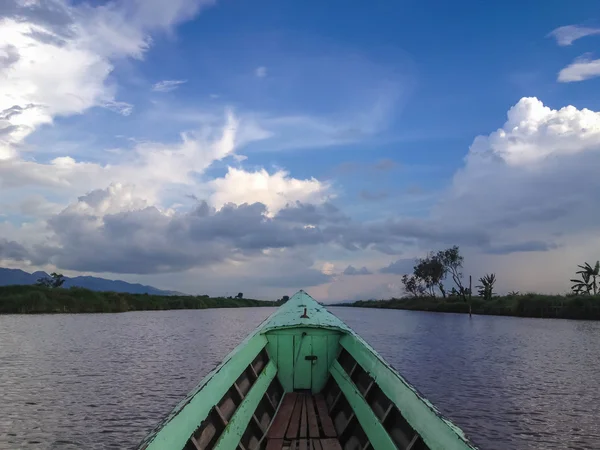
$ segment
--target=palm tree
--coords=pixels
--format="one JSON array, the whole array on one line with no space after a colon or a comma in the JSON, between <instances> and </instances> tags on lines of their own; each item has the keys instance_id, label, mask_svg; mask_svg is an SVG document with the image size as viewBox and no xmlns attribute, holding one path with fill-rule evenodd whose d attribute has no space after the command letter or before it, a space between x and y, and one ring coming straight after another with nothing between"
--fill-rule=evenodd
<instances>
[{"instance_id":1,"label":"palm tree","mask_svg":"<svg viewBox=\"0 0 600 450\"><path fill-rule=\"evenodd\" d=\"M572 287L573 292L577 294L584 293L588 295L592 294L597 296L598 290L597 276L600 276L600 261L597 261L593 268L589 263L585 262L584 265L578 265L581 270L575 272L581 276L581 280L575 279L570 279L574 284Z\"/></svg>"},{"instance_id":2,"label":"palm tree","mask_svg":"<svg viewBox=\"0 0 600 450\"><path fill-rule=\"evenodd\" d=\"M493 295L493 289L496 279L495 274L487 274L479 279L481 285L476 286L479 290L479 295L486 300L490 300Z\"/></svg>"},{"instance_id":3,"label":"palm tree","mask_svg":"<svg viewBox=\"0 0 600 450\"><path fill-rule=\"evenodd\" d=\"M586 263L582 266L578 265L579 269L576 273L581 276L581 280L573 279L570 282L575 283L571 288L575 294L585 294L589 295L593 293L594 295L598 295L598 287L597 278L600 274L600 261L596 261L596 265L593 267Z\"/></svg>"}]
</instances>

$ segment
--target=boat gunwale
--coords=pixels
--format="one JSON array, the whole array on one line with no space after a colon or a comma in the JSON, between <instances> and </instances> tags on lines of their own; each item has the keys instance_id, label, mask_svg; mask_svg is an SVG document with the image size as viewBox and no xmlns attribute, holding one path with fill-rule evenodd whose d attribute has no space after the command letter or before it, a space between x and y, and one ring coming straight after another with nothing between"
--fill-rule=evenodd
<instances>
[{"instance_id":1,"label":"boat gunwale","mask_svg":"<svg viewBox=\"0 0 600 450\"><path fill-rule=\"evenodd\" d=\"M205 375L191 391L174 407L162 418L159 422L145 437L135 449L142 450L148 449L167 425L173 421L176 417L185 412L186 407L203 391L210 381L214 379L233 359L239 353L251 342L251 340L260 336L265 340L256 353L253 358L261 352L267 345L267 340L260 328L274 313L266 319L256 328L250 333L233 349L225 356L223 360L214 367L209 373ZM201 417L200 422L205 419L207 417Z\"/></svg>"},{"instance_id":2,"label":"boat gunwale","mask_svg":"<svg viewBox=\"0 0 600 450\"><path fill-rule=\"evenodd\" d=\"M448 443L435 441L430 434L420 423L421 420L429 420L429 418L415 420L410 413L408 418L405 414L407 406L396 400L390 391L393 389L386 386L386 384L379 382L378 374L365 368L359 361L355 353L345 345L345 341L344 337L353 337L357 342L358 346L362 346L370 355L383 365L383 369L387 370L403 387L407 389L416 397L411 403L414 403L413 407L420 404L427 408L426 413L433 413L436 419L443 421L437 425L437 428L444 428L453 436L459 440L458 444L470 450L477 450L478 448L466 435L463 430L451 421L440 411L412 384L407 380L387 361L360 336L356 332L352 331L340 339L340 345L349 352L361 367L372 376L380 388L396 406L403 415L407 421L419 434L428 446L433 450L446 450Z\"/></svg>"}]
</instances>

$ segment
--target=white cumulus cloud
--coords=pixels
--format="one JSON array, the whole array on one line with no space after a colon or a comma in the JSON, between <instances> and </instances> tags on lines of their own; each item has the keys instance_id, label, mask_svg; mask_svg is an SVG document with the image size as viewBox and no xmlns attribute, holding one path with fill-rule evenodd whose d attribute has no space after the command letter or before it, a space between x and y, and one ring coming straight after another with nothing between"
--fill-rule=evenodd
<instances>
[{"instance_id":1,"label":"white cumulus cloud","mask_svg":"<svg viewBox=\"0 0 600 450\"><path fill-rule=\"evenodd\" d=\"M163 194L168 190L178 186L185 187L202 185L199 178L214 162L235 155L236 146L255 138L250 131L241 131L239 121L232 112L227 112L224 119L219 122L213 119L194 132L183 133L179 142L169 144L152 142L137 143L120 161L113 164L104 164L78 161L71 156L62 156L55 158L48 163L43 163L15 158L0 160L0 189L18 194L19 190L32 189L42 189L47 193L64 196L78 195L96 189L104 188L111 183L123 183L132 184L144 191L147 200L153 204L160 201Z\"/></svg>"},{"instance_id":2,"label":"white cumulus cloud","mask_svg":"<svg viewBox=\"0 0 600 450\"><path fill-rule=\"evenodd\" d=\"M600 112L568 106L558 109L549 108L536 98L522 98L508 113L504 126L491 134L477 137L471 147L464 167L456 173L451 187L433 211L433 220L441 223L458 220L488 232L492 238L481 250L489 255L536 253L542 253L564 248L600 230L600 199L597 194L600 190L600 179L597 174L600 163ZM564 287L565 279L544 280ZM580 255L583 261L599 250L590 248L590 255ZM503 270L512 270L509 263Z\"/></svg>"},{"instance_id":3,"label":"white cumulus cloud","mask_svg":"<svg viewBox=\"0 0 600 450\"><path fill-rule=\"evenodd\" d=\"M222 178L217 178L210 183L214 191L210 199L213 206L220 207L228 203L238 204L259 202L266 205L270 214L275 214L288 204L292 204L296 202L315 203L322 203L331 197L329 185L314 178L302 180L290 177L288 172L279 170L271 174L264 169L251 171L229 167L226 175Z\"/></svg>"},{"instance_id":4,"label":"white cumulus cloud","mask_svg":"<svg viewBox=\"0 0 600 450\"><path fill-rule=\"evenodd\" d=\"M23 140L39 126L51 123L54 117L78 114L93 106L103 106L125 116L131 114L133 106L117 98L117 86L107 80L114 68L114 62L120 58L141 58L152 42L151 33L166 30L183 20L191 18L202 6L212 4L212 1L180 0L165 2L155 1L117 1L94 6L84 3L73 5L63 0L48 0L44 2L22 2L14 0L4 0L3 7L4 16L0 16L0 160L15 157Z\"/></svg>"}]
</instances>

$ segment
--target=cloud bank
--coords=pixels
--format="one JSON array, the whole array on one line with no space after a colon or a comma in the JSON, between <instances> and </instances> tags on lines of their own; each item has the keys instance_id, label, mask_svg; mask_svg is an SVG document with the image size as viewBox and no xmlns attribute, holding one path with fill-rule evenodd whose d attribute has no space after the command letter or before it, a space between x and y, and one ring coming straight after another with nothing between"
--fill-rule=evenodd
<instances>
[{"instance_id":1,"label":"cloud bank","mask_svg":"<svg viewBox=\"0 0 600 450\"><path fill-rule=\"evenodd\" d=\"M569 245L572 240L597 233L600 216L600 182L596 174L600 161L600 113L568 106L555 111L536 98L523 98L508 111L506 124L488 135L475 138L463 166L455 175L452 183L427 218L394 218L367 222L354 219L332 204L331 186L315 179L303 180L291 178L287 172L248 171L230 166L225 175L198 185L190 173L202 174L213 162L234 153L239 125L231 114L213 140L199 142L185 138L176 149L147 144L127 166L104 167L75 161L68 157L55 158L47 166L24 161L0 173L0 181L6 189L28 185L83 186L81 179L107 180L128 177L132 183L115 182L106 188L95 188L46 220L46 232L36 241L5 240L1 258L41 265L49 264L65 269L99 272L155 274L196 269L213 265L243 265L277 256L304 249L314 253L341 252L346 260L359 262L364 251L383 262L388 254L407 252L418 256L427 250L457 244L476 258L493 258L503 255L551 252ZM161 191L178 184L207 189L208 197L181 210L160 206ZM410 256L379 267L379 274L397 276L411 271L415 259ZM360 269L349 263L342 274L372 276L364 266ZM312 258L308 270L324 283L334 282L329 275L323 279Z\"/></svg>"}]
</instances>

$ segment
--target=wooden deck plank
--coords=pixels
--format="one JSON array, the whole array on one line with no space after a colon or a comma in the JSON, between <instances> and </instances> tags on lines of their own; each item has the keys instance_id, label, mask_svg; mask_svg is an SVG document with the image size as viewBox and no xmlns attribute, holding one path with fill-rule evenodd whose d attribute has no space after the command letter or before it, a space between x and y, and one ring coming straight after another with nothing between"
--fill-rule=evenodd
<instances>
[{"instance_id":1,"label":"wooden deck plank","mask_svg":"<svg viewBox=\"0 0 600 450\"><path fill-rule=\"evenodd\" d=\"M283 439L268 439L267 442L266 450L281 450L283 445Z\"/></svg>"},{"instance_id":2,"label":"wooden deck plank","mask_svg":"<svg viewBox=\"0 0 600 450\"><path fill-rule=\"evenodd\" d=\"M322 450L322 447L319 439L312 439L312 450Z\"/></svg>"},{"instance_id":3,"label":"wooden deck plank","mask_svg":"<svg viewBox=\"0 0 600 450\"><path fill-rule=\"evenodd\" d=\"M314 406L313 397L306 397L306 404L307 414L309 437L312 438L319 438L319 430L318 421L316 413Z\"/></svg>"},{"instance_id":4,"label":"wooden deck plank","mask_svg":"<svg viewBox=\"0 0 600 450\"><path fill-rule=\"evenodd\" d=\"M337 438L329 438L327 439L321 439L320 441L322 448L322 450L342 450L342 448Z\"/></svg>"},{"instance_id":5,"label":"wooden deck plank","mask_svg":"<svg viewBox=\"0 0 600 450\"><path fill-rule=\"evenodd\" d=\"M282 403L270 428L267 437L269 439L283 439L285 436L297 398L297 393L286 393L283 399Z\"/></svg>"},{"instance_id":6,"label":"wooden deck plank","mask_svg":"<svg viewBox=\"0 0 600 450\"><path fill-rule=\"evenodd\" d=\"M315 398L316 407L318 412L321 423L322 428L325 436L331 438L336 437L337 434L330 416L329 416L324 398L321 394L317 394L314 398Z\"/></svg>"},{"instance_id":7,"label":"wooden deck plank","mask_svg":"<svg viewBox=\"0 0 600 450\"><path fill-rule=\"evenodd\" d=\"M308 447L308 440L306 439L301 439L298 441L299 447L298 445L298 450L309 450Z\"/></svg>"},{"instance_id":8,"label":"wooden deck plank","mask_svg":"<svg viewBox=\"0 0 600 450\"><path fill-rule=\"evenodd\" d=\"M302 401L302 408L301 413L300 424L299 437L302 438L306 438L308 434L307 431L307 399L311 397L307 396L303 396ZM307 450L302 448L299 450Z\"/></svg>"},{"instance_id":9,"label":"wooden deck plank","mask_svg":"<svg viewBox=\"0 0 600 450\"><path fill-rule=\"evenodd\" d=\"M298 395L295 404L293 411L287 431L286 436L287 439L293 439L297 438L300 426L300 418L304 395Z\"/></svg>"}]
</instances>

